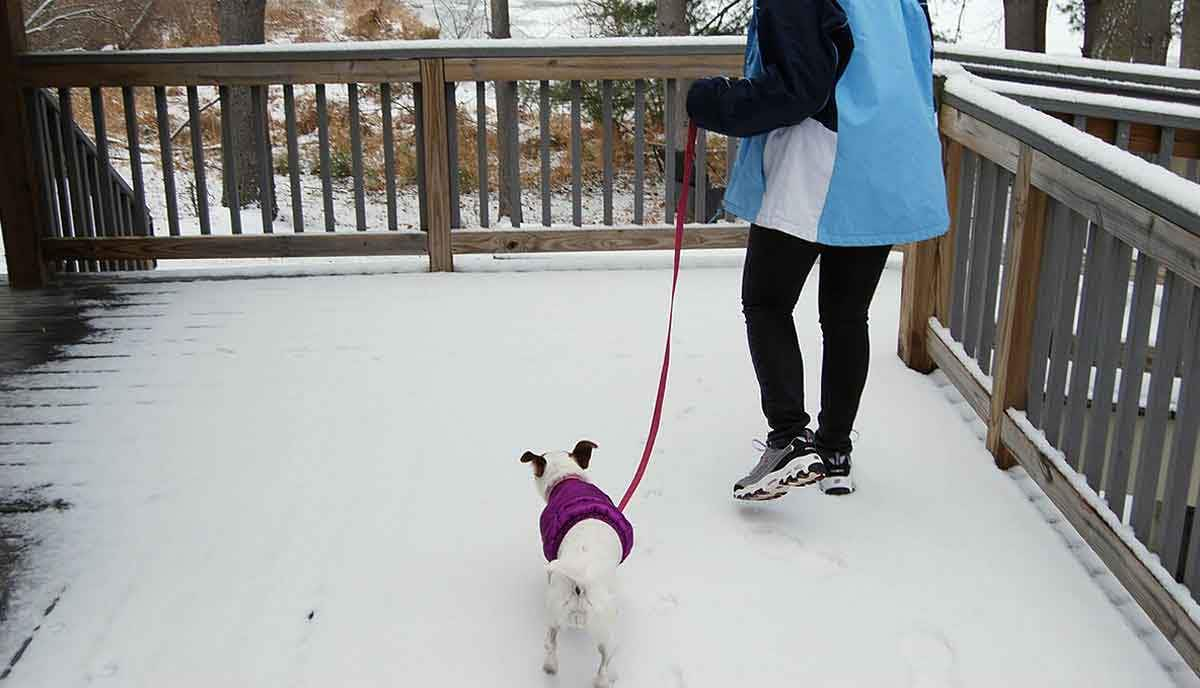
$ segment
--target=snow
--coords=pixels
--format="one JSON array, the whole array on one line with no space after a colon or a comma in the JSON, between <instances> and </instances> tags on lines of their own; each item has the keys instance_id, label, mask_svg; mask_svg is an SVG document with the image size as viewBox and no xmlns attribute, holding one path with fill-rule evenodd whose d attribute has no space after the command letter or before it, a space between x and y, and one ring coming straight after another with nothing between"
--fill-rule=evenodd
<instances>
[{"instance_id":1,"label":"snow","mask_svg":"<svg viewBox=\"0 0 1200 688\"><path fill-rule=\"evenodd\" d=\"M1068 74L1063 80L1064 84L1078 85L1083 93L1110 94L1130 88L1134 83L1137 91L1146 94L1148 103L1142 103L1142 107L1152 107L1155 102L1170 102L1174 97L1183 100L1194 100L1194 89L1177 88L1152 84L1131 82L1126 78L1107 78ZM1025 69L998 65L989 65L987 71L991 74L1002 74L1004 83L1021 83L1028 80L1037 82L1045 78L1045 72L1038 68Z\"/></svg>"},{"instance_id":2,"label":"snow","mask_svg":"<svg viewBox=\"0 0 1200 688\"><path fill-rule=\"evenodd\" d=\"M1002 32L997 41L970 41L953 44L939 43L934 47L949 51L965 61L989 62L995 60L1003 60L1026 65L1044 72L1048 68L1058 72L1064 67L1074 70L1096 70L1108 72L1113 75L1127 76L1136 81L1140 77L1155 77L1200 82L1200 77L1191 70L1186 70L1173 66L1100 60L1081 57L1077 48L1073 51L1061 50L1049 45L1046 53L1039 53L1002 49L1003 37ZM1048 38L1057 33L1052 28L1048 28Z\"/></svg>"},{"instance_id":3,"label":"snow","mask_svg":"<svg viewBox=\"0 0 1200 688\"><path fill-rule=\"evenodd\" d=\"M29 422L70 421L66 426L0 427L0 435L52 443L18 447L25 465L6 471L17 488L36 485L73 508L31 516L24 524L33 540L0 642L5 658L39 625L10 679L14 686L288 685L541 685L543 571L536 522L540 508L530 475L516 460L524 450L568 447L584 436L597 442L593 478L612 494L624 489L641 448L658 372L670 275L662 253L517 259L463 258L454 274L379 274L194 282L116 282L111 297L80 291L94 334L0 391L0 404L35 404L15 412ZM1150 651L1156 631L1129 625L1111 587L1100 586L1014 482L1001 473L937 381L906 370L894 354L901 277L893 260L871 310L872 372L857 427L857 495L837 500L811 490L765 506L733 503L728 486L756 458L749 441L763 432L739 302L739 255L690 253L680 282L673 364L662 431L644 484L630 508L638 545L621 571L619 686L837 685L842 686L1176 685L1177 666ZM563 639L560 685L585 685L595 668L594 652L581 637ZM798 308L799 335L811 370L821 369L815 289L807 289ZM44 379L75 379L87 390L47 390ZM522 271L561 260L571 269Z\"/></svg>"},{"instance_id":4,"label":"snow","mask_svg":"<svg viewBox=\"0 0 1200 688\"><path fill-rule=\"evenodd\" d=\"M982 78L977 78L978 83L999 94L1019 99L1023 97L1058 100L1077 104L1103 108L1119 108L1165 116L1196 120L1196 126L1200 126L1200 106L1101 93L1094 93L1078 90Z\"/></svg>"},{"instance_id":5,"label":"snow","mask_svg":"<svg viewBox=\"0 0 1200 688\"><path fill-rule=\"evenodd\" d=\"M993 386L993 377L983 372L977 361L966 353L963 344L954 339L949 329L944 326L935 318L930 318L929 323L931 328L951 351L964 365L972 376L990 396Z\"/></svg>"}]
</instances>

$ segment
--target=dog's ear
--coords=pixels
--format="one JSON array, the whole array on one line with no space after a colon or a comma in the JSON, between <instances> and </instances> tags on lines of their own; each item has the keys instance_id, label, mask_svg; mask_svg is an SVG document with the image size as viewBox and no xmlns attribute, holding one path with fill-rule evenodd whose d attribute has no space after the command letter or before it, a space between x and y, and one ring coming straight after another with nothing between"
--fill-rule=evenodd
<instances>
[{"instance_id":1,"label":"dog's ear","mask_svg":"<svg viewBox=\"0 0 1200 688\"><path fill-rule=\"evenodd\" d=\"M546 460L543 456L535 454L530 451L526 451L520 459L521 463L532 463L535 477L541 477L545 470L546 464Z\"/></svg>"},{"instance_id":2,"label":"dog's ear","mask_svg":"<svg viewBox=\"0 0 1200 688\"><path fill-rule=\"evenodd\" d=\"M595 443L587 440L580 440L570 454L582 469L587 469L590 462L592 451L599 447Z\"/></svg>"}]
</instances>

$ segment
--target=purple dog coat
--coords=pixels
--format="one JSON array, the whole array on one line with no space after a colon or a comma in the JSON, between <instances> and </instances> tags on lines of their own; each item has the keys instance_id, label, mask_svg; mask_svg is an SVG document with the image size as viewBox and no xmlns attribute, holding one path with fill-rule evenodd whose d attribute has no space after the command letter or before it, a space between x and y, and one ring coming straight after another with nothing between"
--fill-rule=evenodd
<instances>
[{"instance_id":1,"label":"purple dog coat","mask_svg":"<svg viewBox=\"0 0 1200 688\"><path fill-rule=\"evenodd\" d=\"M540 518L540 527L546 561L556 561L562 540L571 527L584 520L593 519L605 522L618 534L622 547L622 562L627 558L633 547L633 527L603 491L582 479L568 478L558 483L552 490Z\"/></svg>"}]
</instances>

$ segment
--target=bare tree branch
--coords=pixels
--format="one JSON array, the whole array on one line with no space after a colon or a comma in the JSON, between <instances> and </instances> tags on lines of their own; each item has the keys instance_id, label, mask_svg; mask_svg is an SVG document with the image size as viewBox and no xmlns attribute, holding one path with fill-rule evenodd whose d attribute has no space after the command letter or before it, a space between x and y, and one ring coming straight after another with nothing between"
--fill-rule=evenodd
<instances>
[{"instance_id":1,"label":"bare tree branch","mask_svg":"<svg viewBox=\"0 0 1200 688\"><path fill-rule=\"evenodd\" d=\"M184 130L190 128L190 119L186 120L170 134L170 138L173 140L177 138ZM197 114L203 113L219 102L219 97L209 102L198 109Z\"/></svg>"},{"instance_id":2,"label":"bare tree branch","mask_svg":"<svg viewBox=\"0 0 1200 688\"><path fill-rule=\"evenodd\" d=\"M26 26L26 34L33 34L45 31L56 24L76 18L86 16L99 20L107 20L107 18L97 12L92 8L78 10L53 17L38 26Z\"/></svg>"},{"instance_id":3,"label":"bare tree branch","mask_svg":"<svg viewBox=\"0 0 1200 688\"><path fill-rule=\"evenodd\" d=\"M150 16L151 10L158 0L147 0L138 17L126 31L123 40L119 43L123 47L129 45L136 34L142 27Z\"/></svg>"},{"instance_id":4,"label":"bare tree branch","mask_svg":"<svg viewBox=\"0 0 1200 688\"><path fill-rule=\"evenodd\" d=\"M719 25L719 22L724 19L728 12L738 5L742 4L743 0L732 0L702 27L695 33L698 35L703 35L714 25Z\"/></svg>"},{"instance_id":5,"label":"bare tree branch","mask_svg":"<svg viewBox=\"0 0 1200 688\"><path fill-rule=\"evenodd\" d=\"M47 10L57 1L55 0L44 0L37 8L32 11L25 21L25 25L27 29Z\"/></svg>"}]
</instances>

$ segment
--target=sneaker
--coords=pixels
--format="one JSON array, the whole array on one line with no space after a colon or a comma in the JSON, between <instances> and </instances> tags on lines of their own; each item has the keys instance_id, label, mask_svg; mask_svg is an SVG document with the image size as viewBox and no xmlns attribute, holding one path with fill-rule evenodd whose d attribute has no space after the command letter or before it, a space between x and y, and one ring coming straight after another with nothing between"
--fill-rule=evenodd
<instances>
[{"instance_id":1,"label":"sneaker","mask_svg":"<svg viewBox=\"0 0 1200 688\"><path fill-rule=\"evenodd\" d=\"M826 470L824 475L819 482L819 486L823 493L838 496L850 494L855 490L851 476L851 467L850 454L846 452L836 452L820 451Z\"/></svg>"},{"instance_id":2,"label":"sneaker","mask_svg":"<svg viewBox=\"0 0 1200 688\"><path fill-rule=\"evenodd\" d=\"M735 483L733 493L734 498L745 500L764 501L782 497L791 487L801 487L817 482L824 474L824 462L814 446L814 434L807 429L787 444L778 448L756 443L763 453L758 463L750 473Z\"/></svg>"}]
</instances>

